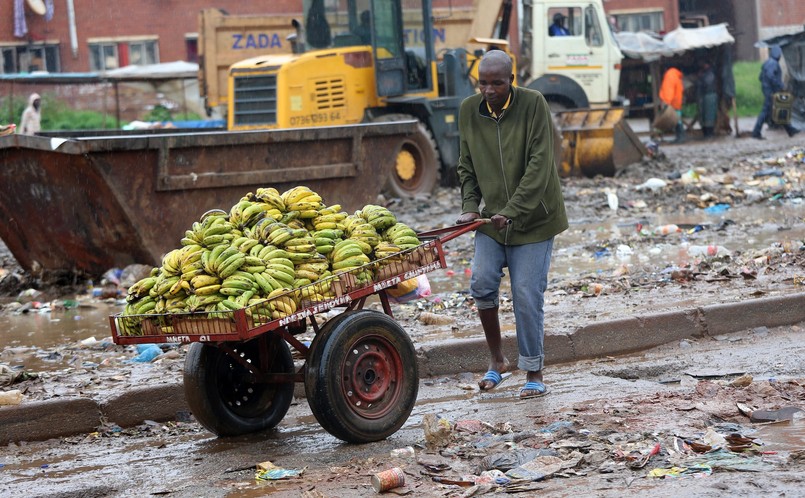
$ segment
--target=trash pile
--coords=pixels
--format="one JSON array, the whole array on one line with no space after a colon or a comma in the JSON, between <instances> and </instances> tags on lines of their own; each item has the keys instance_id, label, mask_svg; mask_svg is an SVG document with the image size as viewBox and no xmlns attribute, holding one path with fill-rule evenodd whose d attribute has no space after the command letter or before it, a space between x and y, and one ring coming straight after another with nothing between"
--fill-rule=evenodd
<instances>
[{"instance_id":1,"label":"trash pile","mask_svg":"<svg viewBox=\"0 0 805 498\"><path fill-rule=\"evenodd\" d=\"M423 416L423 440L415 447L393 449L385 462L385 472L396 467L405 474L395 485L397 494L436 492L440 496L464 497L495 493L534 492L545 489L548 482L556 479L598 475L608 479L653 479L703 477L722 472L766 472L795 464L805 457L805 450L784 451L766 450L759 430L770 423L805 424L805 411L794 406L773 410L760 410L738 400L773 404L786 399L805 399L805 382L793 380L783 382L767 381L753 382L751 376L745 375L730 381L700 381L689 391L665 392L653 395L663 399L631 400L625 414L605 404L578 406L561 418L545 423L544 417L536 416L533 428L513 427L511 423L465 419L452 420L429 413ZM686 414L675 429L650 430L651 416L641 417L656 409ZM629 424L619 423L620 415L629 418Z\"/></svg>"}]
</instances>

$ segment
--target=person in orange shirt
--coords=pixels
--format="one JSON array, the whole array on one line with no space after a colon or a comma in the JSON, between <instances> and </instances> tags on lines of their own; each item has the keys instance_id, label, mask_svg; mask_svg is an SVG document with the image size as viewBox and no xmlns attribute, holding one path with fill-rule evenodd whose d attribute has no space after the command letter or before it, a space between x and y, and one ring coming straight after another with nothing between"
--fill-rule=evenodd
<instances>
[{"instance_id":1,"label":"person in orange shirt","mask_svg":"<svg viewBox=\"0 0 805 498\"><path fill-rule=\"evenodd\" d=\"M670 67L664 74L659 93L659 97L662 102L675 110L677 115L677 122L675 130L676 137L675 142L683 142L685 138L685 134L684 125L682 121L682 110L684 89L683 74L678 68Z\"/></svg>"}]
</instances>

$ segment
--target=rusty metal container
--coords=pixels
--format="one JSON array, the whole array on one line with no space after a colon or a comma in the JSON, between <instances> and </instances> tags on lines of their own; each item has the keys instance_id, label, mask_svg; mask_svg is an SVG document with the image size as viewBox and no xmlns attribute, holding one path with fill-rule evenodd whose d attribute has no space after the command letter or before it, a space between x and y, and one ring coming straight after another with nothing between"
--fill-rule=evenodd
<instances>
[{"instance_id":1,"label":"rusty metal container","mask_svg":"<svg viewBox=\"0 0 805 498\"><path fill-rule=\"evenodd\" d=\"M559 166L560 176L567 177L593 177L597 175L612 176L620 169L640 160L647 152L645 147L624 118L625 108L608 108L565 111L557 114L557 123L562 135L562 160Z\"/></svg>"},{"instance_id":2,"label":"rusty metal container","mask_svg":"<svg viewBox=\"0 0 805 498\"><path fill-rule=\"evenodd\" d=\"M303 183L319 193L327 204L339 203L349 212L375 201L386 180L403 139L416 131L416 121L361 125L247 132L202 132L68 138L13 135L0 138L0 236L24 270L64 270L99 275L111 268L136 263L157 265L164 253L179 246L184 233L201 214L212 208L230 209L246 192L271 185L281 191Z\"/></svg>"}]
</instances>

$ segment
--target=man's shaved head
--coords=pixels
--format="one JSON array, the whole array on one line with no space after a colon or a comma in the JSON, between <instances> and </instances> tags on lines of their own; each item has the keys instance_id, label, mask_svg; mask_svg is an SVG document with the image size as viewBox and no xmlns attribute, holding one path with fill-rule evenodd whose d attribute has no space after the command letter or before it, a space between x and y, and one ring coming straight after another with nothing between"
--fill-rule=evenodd
<instances>
[{"instance_id":1,"label":"man's shaved head","mask_svg":"<svg viewBox=\"0 0 805 498\"><path fill-rule=\"evenodd\" d=\"M513 64L512 59L504 51L498 50L493 50L486 53L482 58L479 65L479 70L495 70L495 72L504 72L507 74L512 74Z\"/></svg>"}]
</instances>

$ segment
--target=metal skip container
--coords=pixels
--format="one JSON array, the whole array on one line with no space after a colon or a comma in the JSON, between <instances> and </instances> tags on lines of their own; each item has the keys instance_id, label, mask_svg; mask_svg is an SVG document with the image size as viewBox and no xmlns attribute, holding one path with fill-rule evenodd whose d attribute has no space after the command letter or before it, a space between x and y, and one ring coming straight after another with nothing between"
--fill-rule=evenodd
<instances>
[{"instance_id":1,"label":"metal skip container","mask_svg":"<svg viewBox=\"0 0 805 498\"><path fill-rule=\"evenodd\" d=\"M562 135L562 159L559 165L560 177L593 177L597 175L612 176L620 169L641 160L643 156L647 154L647 150L624 118L626 108L608 108L565 111L557 114L557 123Z\"/></svg>"},{"instance_id":2,"label":"metal skip container","mask_svg":"<svg viewBox=\"0 0 805 498\"><path fill-rule=\"evenodd\" d=\"M0 237L25 271L58 270L99 275L109 269L135 263L158 265L164 253L179 246L181 238L203 212L215 208L229 210L243 195L260 187L274 187L281 191L303 183L320 194L328 204L342 204L344 210L354 210L375 201L393 167L393 161L405 137L416 131L416 121L391 123L247 132L201 132L100 136L69 138L13 135L0 138Z\"/></svg>"}]
</instances>

